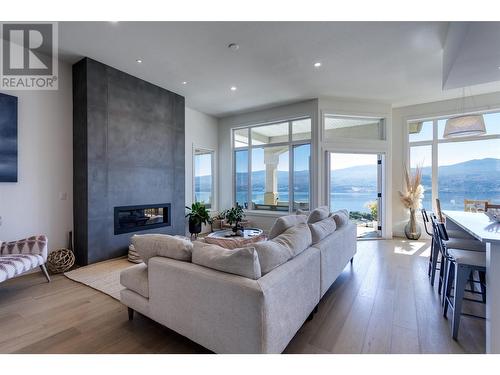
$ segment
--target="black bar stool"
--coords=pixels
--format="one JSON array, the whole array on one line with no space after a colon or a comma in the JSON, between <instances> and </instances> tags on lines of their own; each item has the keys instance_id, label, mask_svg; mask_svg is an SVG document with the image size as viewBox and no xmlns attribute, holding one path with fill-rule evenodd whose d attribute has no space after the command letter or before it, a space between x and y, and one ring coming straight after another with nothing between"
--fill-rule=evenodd
<instances>
[{"instance_id":1,"label":"black bar stool","mask_svg":"<svg viewBox=\"0 0 500 375\"><path fill-rule=\"evenodd\" d=\"M446 246L449 239L444 223L439 222L433 216L433 226L435 229L435 241L441 253L444 257L444 269L445 267L443 297L444 303L443 316L447 318L448 309L453 309L452 334L453 339L457 340L460 321L462 315L484 319L484 317L480 317L475 315L462 313L462 304L464 300L481 303L486 303L486 286L485 282L486 264L486 255L484 252L450 248ZM482 295L482 300L468 298L464 296L465 292ZM474 290L474 288L466 289L467 282L473 284L479 283L481 287L481 291ZM480 276L480 282L470 278L474 272L478 272Z\"/></svg>"},{"instance_id":2,"label":"black bar stool","mask_svg":"<svg viewBox=\"0 0 500 375\"><path fill-rule=\"evenodd\" d=\"M431 238L431 251L429 259L428 270L428 276L430 277L430 281L432 286L434 285L436 271L441 269L441 267L438 268L438 262L440 265L439 254L439 250L435 243L434 235L432 227L432 223L430 223L429 215L423 207L421 210L424 226L425 231ZM428 229L428 224L431 224L431 230ZM441 288L439 286L439 291ZM432 213L429 214L433 215Z\"/></svg>"}]
</instances>

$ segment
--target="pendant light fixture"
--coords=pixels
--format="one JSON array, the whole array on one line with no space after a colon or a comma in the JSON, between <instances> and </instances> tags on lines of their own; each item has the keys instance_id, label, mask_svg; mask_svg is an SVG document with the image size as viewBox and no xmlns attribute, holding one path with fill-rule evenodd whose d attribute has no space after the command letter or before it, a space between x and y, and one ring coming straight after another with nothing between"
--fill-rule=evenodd
<instances>
[{"instance_id":1,"label":"pendant light fixture","mask_svg":"<svg viewBox=\"0 0 500 375\"><path fill-rule=\"evenodd\" d=\"M472 114L466 115L457 116L447 119L444 131L443 138L453 138L467 136L475 136L482 135L486 134L486 129L483 116L480 114ZM460 109L459 108L459 113L465 113L465 87L463 90L463 95L461 103L462 105Z\"/></svg>"}]
</instances>

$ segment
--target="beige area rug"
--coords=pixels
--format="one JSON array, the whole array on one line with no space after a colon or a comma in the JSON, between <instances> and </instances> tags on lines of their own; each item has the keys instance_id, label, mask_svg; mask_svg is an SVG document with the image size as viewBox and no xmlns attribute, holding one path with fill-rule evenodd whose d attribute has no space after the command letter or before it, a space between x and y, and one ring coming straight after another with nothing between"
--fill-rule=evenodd
<instances>
[{"instance_id":1,"label":"beige area rug","mask_svg":"<svg viewBox=\"0 0 500 375\"><path fill-rule=\"evenodd\" d=\"M122 257L89 265L64 273L65 276L72 280L86 285L109 295L118 300L120 299L120 291L125 288L120 283L120 272L125 269L134 266L135 264L128 261L126 257Z\"/></svg>"}]
</instances>

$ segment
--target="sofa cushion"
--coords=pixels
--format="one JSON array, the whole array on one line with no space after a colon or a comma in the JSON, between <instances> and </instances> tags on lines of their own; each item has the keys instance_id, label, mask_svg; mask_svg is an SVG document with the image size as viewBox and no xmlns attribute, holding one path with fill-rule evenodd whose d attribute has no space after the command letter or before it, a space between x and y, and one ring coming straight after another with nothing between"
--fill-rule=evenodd
<instances>
[{"instance_id":1,"label":"sofa cushion","mask_svg":"<svg viewBox=\"0 0 500 375\"><path fill-rule=\"evenodd\" d=\"M280 235L272 240L273 241L286 247L289 249L292 256L296 256L302 252L307 248L311 246L312 240L311 232L307 224L298 224L288 229Z\"/></svg>"},{"instance_id":2,"label":"sofa cushion","mask_svg":"<svg viewBox=\"0 0 500 375\"><path fill-rule=\"evenodd\" d=\"M147 264L150 258L157 256L166 257L183 261L191 261L192 251L193 245L191 241L181 236L174 236L159 234L146 234L142 235L136 235L132 236L132 242L135 249L146 264Z\"/></svg>"},{"instance_id":3,"label":"sofa cushion","mask_svg":"<svg viewBox=\"0 0 500 375\"><path fill-rule=\"evenodd\" d=\"M127 288L141 295L146 298L149 298L148 270L146 263L141 263L128 268L124 270L120 274L120 283Z\"/></svg>"},{"instance_id":4,"label":"sofa cushion","mask_svg":"<svg viewBox=\"0 0 500 375\"><path fill-rule=\"evenodd\" d=\"M232 249L223 248L217 245L204 243L196 241L193 248L192 255L192 263L224 272L238 275L255 280L261 278L261 269L258 256L255 248L251 247Z\"/></svg>"},{"instance_id":5,"label":"sofa cushion","mask_svg":"<svg viewBox=\"0 0 500 375\"><path fill-rule=\"evenodd\" d=\"M285 262L302 252L311 245L312 242L310 229L307 224L302 223L289 228L280 235L269 241L258 242L253 245L258 254L262 275L264 275Z\"/></svg>"},{"instance_id":6,"label":"sofa cushion","mask_svg":"<svg viewBox=\"0 0 500 375\"><path fill-rule=\"evenodd\" d=\"M326 219L329 215L330 214L329 209L327 206L321 206L311 211L307 220L307 223L313 223Z\"/></svg>"},{"instance_id":7,"label":"sofa cushion","mask_svg":"<svg viewBox=\"0 0 500 375\"><path fill-rule=\"evenodd\" d=\"M334 219L337 227L341 227L345 225L349 222L349 213L347 210L343 209L344 210L341 210L331 213L331 215Z\"/></svg>"},{"instance_id":8,"label":"sofa cushion","mask_svg":"<svg viewBox=\"0 0 500 375\"><path fill-rule=\"evenodd\" d=\"M278 218L274 223L269 233L269 239L273 239L281 234L291 227L300 224L305 224L307 221L307 216L303 215L289 215L283 216Z\"/></svg>"},{"instance_id":9,"label":"sofa cushion","mask_svg":"<svg viewBox=\"0 0 500 375\"><path fill-rule=\"evenodd\" d=\"M315 223L309 224L310 229L312 237L312 243L315 244L319 242L326 237L332 233L336 230L336 223L333 217L331 216Z\"/></svg>"},{"instance_id":10,"label":"sofa cushion","mask_svg":"<svg viewBox=\"0 0 500 375\"><path fill-rule=\"evenodd\" d=\"M293 257L290 251L284 246L273 241L272 239L268 241L258 242L253 245L258 254L259 264L260 262L261 272L262 276L266 274L275 268L285 263Z\"/></svg>"}]
</instances>

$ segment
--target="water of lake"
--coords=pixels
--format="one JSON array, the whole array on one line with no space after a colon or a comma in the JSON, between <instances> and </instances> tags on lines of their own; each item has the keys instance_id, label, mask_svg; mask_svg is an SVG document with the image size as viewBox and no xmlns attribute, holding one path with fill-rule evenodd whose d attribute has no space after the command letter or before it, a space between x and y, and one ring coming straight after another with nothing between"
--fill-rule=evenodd
<instances>
[{"instance_id":1,"label":"water of lake","mask_svg":"<svg viewBox=\"0 0 500 375\"><path fill-rule=\"evenodd\" d=\"M360 193L350 192L348 193L331 193L330 195L332 210L344 209L348 209L349 211L370 212L366 205L369 202L377 199L376 193ZM443 210L463 210L464 192L440 192L441 206ZM467 194L466 199L487 200L491 202L500 202L500 193L481 193ZM295 201L300 202L308 202L309 198L309 193L305 192L295 192ZM425 194L423 201L423 207L432 211L431 194ZM264 192L258 192L253 194L252 201L259 204L263 203ZM207 202L210 195L207 191L196 195L198 200ZM238 192L237 197L237 202L246 202L246 192ZM279 201L288 201L288 191L279 193Z\"/></svg>"}]
</instances>

